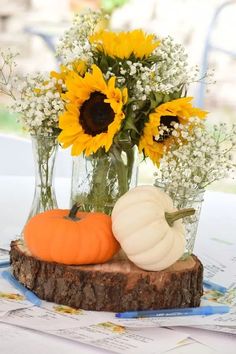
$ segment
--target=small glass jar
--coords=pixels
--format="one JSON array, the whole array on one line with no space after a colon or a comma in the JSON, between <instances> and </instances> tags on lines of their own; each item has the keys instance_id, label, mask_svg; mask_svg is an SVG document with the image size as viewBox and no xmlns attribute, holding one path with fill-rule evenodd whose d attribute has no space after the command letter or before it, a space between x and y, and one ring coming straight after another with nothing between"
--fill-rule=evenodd
<instances>
[{"instance_id":1,"label":"small glass jar","mask_svg":"<svg viewBox=\"0 0 236 354\"><path fill-rule=\"evenodd\" d=\"M194 215L183 218L182 220L184 224L186 233L186 242L185 253L181 259L185 259L193 253L194 246L196 238L202 205L204 198L205 189L188 189L182 186L173 188L172 185L165 184L159 180L155 180L155 186L160 188L170 196L173 201L174 207L178 209L192 208L196 209Z\"/></svg>"},{"instance_id":2,"label":"small glass jar","mask_svg":"<svg viewBox=\"0 0 236 354\"><path fill-rule=\"evenodd\" d=\"M54 187L54 166L57 150L58 148L57 135L45 135L40 134L36 135L31 135L34 162L35 170L35 186L33 200L29 214L26 223L35 215L44 211L57 208L57 202Z\"/></svg>"}]
</instances>

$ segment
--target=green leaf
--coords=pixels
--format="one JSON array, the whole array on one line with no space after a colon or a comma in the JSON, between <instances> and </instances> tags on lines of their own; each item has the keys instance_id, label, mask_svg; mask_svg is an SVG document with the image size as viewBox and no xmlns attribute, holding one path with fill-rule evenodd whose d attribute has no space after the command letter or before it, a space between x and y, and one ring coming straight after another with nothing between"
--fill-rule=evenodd
<instances>
[{"instance_id":1,"label":"green leaf","mask_svg":"<svg viewBox=\"0 0 236 354\"><path fill-rule=\"evenodd\" d=\"M159 105L163 100L163 94L162 94L159 92L154 92L156 103L156 105Z\"/></svg>"},{"instance_id":2,"label":"green leaf","mask_svg":"<svg viewBox=\"0 0 236 354\"><path fill-rule=\"evenodd\" d=\"M100 63L100 67L103 73L107 72L108 70L109 65L108 64L107 60L105 56L102 56L101 59Z\"/></svg>"},{"instance_id":3,"label":"green leaf","mask_svg":"<svg viewBox=\"0 0 236 354\"><path fill-rule=\"evenodd\" d=\"M137 146L140 138L140 134L136 135L138 134L133 130L130 132L130 136L134 145L136 144Z\"/></svg>"},{"instance_id":4,"label":"green leaf","mask_svg":"<svg viewBox=\"0 0 236 354\"><path fill-rule=\"evenodd\" d=\"M164 94L163 101L165 103L170 101L170 97L167 93L165 96Z\"/></svg>"},{"instance_id":5,"label":"green leaf","mask_svg":"<svg viewBox=\"0 0 236 354\"><path fill-rule=\"evenodd\" d=\"M128 96L128 102L127 100L126 106L130 105L132 103L137 101L138 102L136 98L129 98Z\"/></svg>"},{"instance_id":6,"label":"green leaf","mask_svg":"<svg viewBox=\"0 0 236 354\"><path fill-rule=\"evenodd\" d=\"M139 133L134 123L132 116L131 115L127 117L124 123L123 129L126 130L133 130L138 133Z\"/></svg>"},{"instance_id":7,"label":"green leaf","mask_svg":"<svg viewBox=\"0 0 236 354\"><path fill-rule=\"evenodd\" d=\"M181 93L178 91L179 92L174 92L171 94L171 98L172 100L177 99L181 97Z\"/></svg>"},{"instance_id":8,"label":"green leaf","mask_svg":"<svg viewBox=\"0 0 236 354\"><path fill-rule=\"evenodd\" d=\"M155 99L151 99L150 110L152 110L157 107L158 104L156 100Z\"/></svg>"}]
</instances>

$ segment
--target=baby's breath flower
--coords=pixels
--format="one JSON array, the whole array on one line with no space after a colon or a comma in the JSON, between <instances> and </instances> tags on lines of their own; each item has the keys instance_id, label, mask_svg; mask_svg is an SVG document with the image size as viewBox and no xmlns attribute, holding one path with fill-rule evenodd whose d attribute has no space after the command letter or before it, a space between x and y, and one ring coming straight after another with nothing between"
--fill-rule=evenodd
<instances>
[{"instance_id":1,"label":"baby's breath flower","mask_svg":"<svg viewBox=\"0 0 236 354\"><path fill-rule=\"evenodd\" d=\"M15 74L14 70L16 66L15 59L18 54L14 53L9 49L5 52L1 51L0 54L0 93L2 93L14 99L15 99L15 93L17 89L18 83L18 79Z\"/></svg>"},{"instance_id":2,"label":"baby's breath flower","mask_svg":"<svg viewBox=\"0 0 236 354\"><path fill-rule=\"evenodd\" d=\"M79 59L91 64L93 63L93 56L89 40L89 36L93 34L94 32L102 22L106 21L106 16L100 11L93 11L89 9L81 13L75 15L72 25L63 35L57 48L57 56L60 57L63 63L67 64Z\"/></svg>"},{"instance_id":3,"label":"baby's breath flower","mask_svg":"<svg viewBox=\"0 0 236 354\"><path fill-rule=\"evenodd\" d=\"M155 175L157 176L156 185L163 184L168 189L175 189L177 194L179 190L202 190L215 181L226 177L235 171L236 165L232 158L232 153L235 148L236 136L236 129L235 125L231 126L227 126L226 124L214 125L212 129L208 128L204 125L198 119L194 118L186 125L180 127L175 124L172 134L172 143L162 159L159 170ZM177 136L182 136L182 145Z\"/></svg>"},{"instance_id":4,"label":"baby's breath flower","mask_svg":"<svg viewBox=\"0 0 236 354\"><path fill-rule=\"evenodd\" d=\"M11 108L15 112L19 113L19 121L26 130L34 134L38 133L46 135L55 133L59 131L58 122L59 114L63 112L64 108L64 104L60 97L57 81L53 79L47 74L31 74L26 77L21 92L21 97L15 101Z\"/></svg>"}]
</instances>

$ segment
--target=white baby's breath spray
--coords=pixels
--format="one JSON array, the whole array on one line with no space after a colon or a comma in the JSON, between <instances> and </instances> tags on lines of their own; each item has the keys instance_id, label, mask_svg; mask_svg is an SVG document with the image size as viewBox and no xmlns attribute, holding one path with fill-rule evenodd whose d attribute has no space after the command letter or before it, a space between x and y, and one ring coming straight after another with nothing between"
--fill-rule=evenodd
<instances>
[{"instance_id":1,"label":"white baby's breath spray","mask_svg":"<svg viewBox=\"0 0 236 354\"><path fill-rule=\"evenodd\" d=\"M24 129L28 131L32 134L41 134L46 135L57 134L59 131L59 115L64 111L64 103L61 98L59 90L59 85L61 90L63 90L63 85L58 83L57 79L52 77L47 73L37 73L26 76L24 82L21 83L20 92L20 97L12 104L12 110L18 113L18 119Z\"/></svg>"},{"instance_id":2,"label":"white baby's breath spray","mask_svg":"<svg viewBox=\"0 0 236 354\"><path fill-rule=\"evenodd\" d=\"M235 163L233 159L233 152L236 147L236 124L229 126L224 123L212 127L208 127L196 118L195 118L185 125L175 123L172 133L172 142L169 148L166 148L166 151L161 161L159 170L156 174L157 179L170 188L177 191L182 189L189 190L200 190L204 189L209 185L216 181L231 175L235 170Z\"/></svg>"}]
</instances>

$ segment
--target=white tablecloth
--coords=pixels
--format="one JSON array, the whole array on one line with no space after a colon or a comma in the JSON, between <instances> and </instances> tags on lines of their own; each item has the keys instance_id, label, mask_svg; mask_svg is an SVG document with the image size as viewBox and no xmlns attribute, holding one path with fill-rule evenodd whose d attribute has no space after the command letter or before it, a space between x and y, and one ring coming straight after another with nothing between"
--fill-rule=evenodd
<instances>
[{"instance_id":1,"label":"white tablecloth","mask_svg":"<svg viewBox=\"0 0 236 354\"><path fill-rule=\"evenodd\" d=\"M34 181L33 177L0 176L0 247L5 247L9 244L10 240L15 238L21 231L27 218L30 208L33 196L34 186ZM195 253L200 255L202 241L207 238L212 237L221 237L225 235L226 240L230 241L236 237L235 233L236 227L236 195L212 192L206 192L205 199L203 205L196 243ZM108 353L108 351L97 349L81 344L71 342L50 336L41 335L31 332L33 334L29 338L29 348L35 348L25 352L30 354L47 353L54 354L67 352L71 354L80 353L86 354L93 353ZM55 182L58 204L60 208L68 208L69 204L70 186L70 181L66 178L58 178ZM209 354L217 352L199 343L195 343L170 351L173 353L183 354L187 353L196 354ZM0 354L22 354L22 349L21 334L22 329L16 328L13 341L9 342L9 350L2 352L0 342ZM9 326L0 323L0 331L10 331ZM35 347L33 343L38 343ZM228 354L226 348L225 354Z\"/></svg>"}]
</instances>

